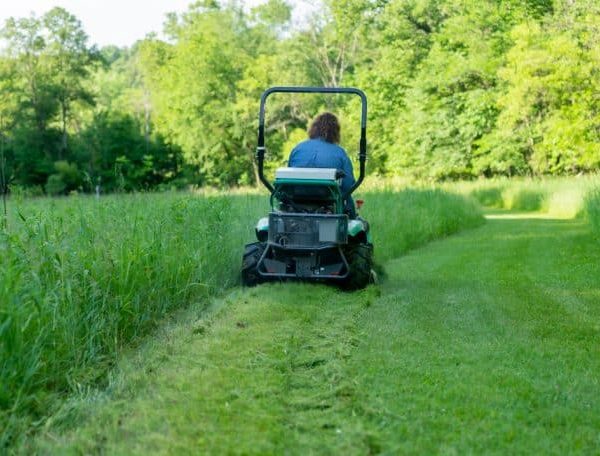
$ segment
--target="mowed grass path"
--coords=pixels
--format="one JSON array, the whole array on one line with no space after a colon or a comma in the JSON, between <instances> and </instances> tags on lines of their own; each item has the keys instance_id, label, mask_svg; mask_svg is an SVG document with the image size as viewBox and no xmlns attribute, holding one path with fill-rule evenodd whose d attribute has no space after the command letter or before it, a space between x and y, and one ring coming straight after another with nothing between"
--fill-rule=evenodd
<instances>
[{"instance_id":1,"label":"mowed grass path","mask_svg":"<svg viewBox=\"0 0 600 456\"><path fill-rule=\"evenodd\" d=\"M329 287L293 284L265 286L233 292L206 314L189 310L140 350L126 356L107 392L83 394L58 413L36 441L27 443L23 451L123 454L278 453L306 454L431 453L455 454L474 453L530 454L597 453L600 447L600 246L581 221L502 216L490 219L485 226L428 245L387 264L388 279L380 286L357 294L340 293Z\"/></svg>"}]
</instances>

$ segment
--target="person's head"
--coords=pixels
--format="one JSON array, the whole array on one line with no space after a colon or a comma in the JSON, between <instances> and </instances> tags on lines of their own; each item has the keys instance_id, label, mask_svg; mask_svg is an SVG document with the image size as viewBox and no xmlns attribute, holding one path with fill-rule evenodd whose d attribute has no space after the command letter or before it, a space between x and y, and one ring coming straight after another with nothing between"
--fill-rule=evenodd
<instances>
[{"instance_id":1,"label":"person's head","mask_svg":"<svg viewBox=\"0 0 600 456\"><path fill-rule=\"evenodd\" d=\"M340 125L336 116L329 112L325 112L318 115L313 121L308 132L310 139L321 139L329 143L338 144L340 141Z\"/></svg>"}]
</instances>

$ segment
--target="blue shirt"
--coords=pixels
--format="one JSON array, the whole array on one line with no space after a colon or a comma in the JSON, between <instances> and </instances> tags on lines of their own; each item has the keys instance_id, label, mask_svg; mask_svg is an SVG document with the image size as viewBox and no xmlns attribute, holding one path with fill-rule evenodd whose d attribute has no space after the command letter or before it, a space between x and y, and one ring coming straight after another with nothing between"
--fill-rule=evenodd
<instances>
[{"instance_id":1,"label":"blue shirt","mask_svg":"<svg viewBox=\"0 0 600 456\"><path fill-rule=\"evenodd\" d=\"M355 181L352 164L344 149L338 145L326 142L320 139L309 139L298 144L291 153L288 165L290 167L321 168L333 168L343 170L345 175L342 181L342 192L346 192L354 185Z\"/></svg>"},{"instance_id":2,"label":"blue shirt","mask_svg":"<svg viewBox=\"0 0 600 456\"><path fill-rule=\"evenodd\" d=\"M341 189L343 193L347 192L355 183L352 164L346 152L343 148L336 144L329 143L320 139L309 139L298 144L291 152L288 164L289 167L322 168L333 168L343 170L345 175L342 181ZM350 213L351 218L355 216L354 202L350 196L347 202L347 209Z\"/></svg>"}]
</instances>

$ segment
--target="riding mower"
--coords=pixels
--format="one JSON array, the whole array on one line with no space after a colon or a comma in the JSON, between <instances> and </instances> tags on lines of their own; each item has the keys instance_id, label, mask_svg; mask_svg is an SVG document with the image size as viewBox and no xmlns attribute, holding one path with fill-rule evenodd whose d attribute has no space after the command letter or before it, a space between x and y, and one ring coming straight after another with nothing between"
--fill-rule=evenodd
<instances>
[{"instance_id":1,"label":"riding mower","mask_svg":"<svg viewBox=\"0 0 600 456\"><path fill-rule=\"evenodd\" d=\"M351 220L345 210L345 203L353 192L360 186L364 178L367 153L366 131L367 109L366 95L360 90L352 88L282 87L273 87L263 92L260 103L257 156L258 177L270 193L271 213L259 220L255 229L257 241L246 245L243 257L241 276L244 285L251 286L268 281L292 279L307 281L319 281L336 282L346 289L360 289L366 287L373 279L373 247L368 223L359 217ZM350 190L344 193L341 189L342 170L319 168L280 168L276 170L274 183L269 182L264 175L265 135L265 104L269 95L277 92L298 93L354 94L360 96L362 103L359 160L360 171L359 178Z\"/></svg>"}]
</instances>

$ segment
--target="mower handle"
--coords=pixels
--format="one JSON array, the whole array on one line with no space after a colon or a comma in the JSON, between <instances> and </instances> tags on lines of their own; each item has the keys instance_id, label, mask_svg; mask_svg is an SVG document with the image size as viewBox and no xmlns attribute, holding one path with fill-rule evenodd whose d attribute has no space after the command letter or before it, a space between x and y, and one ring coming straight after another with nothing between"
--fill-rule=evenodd
<instances>
[{"instance_id":1,"label":"mower handle","mask_svg":"<svg viewBox=\"0 0 600 456\"><path fill-rule=\"evenodd\" d=\"M274 189L270 182L265 178L264 173L265 135L265 106L267 98L273 93L309 93L342 94L354 94L360 96L362 105L361 112L361 132L359 150L359 178L344 196L345 200L360 186L365 176L365 164L367 156L366 126L367 122L367 99L365 93L361 90L356 88L330 87L271 87L262 94L260 102L258 138L258 142L256 155L258 164L258 172L260 180L272 194Z\"/></svg>"}]
</instances>

